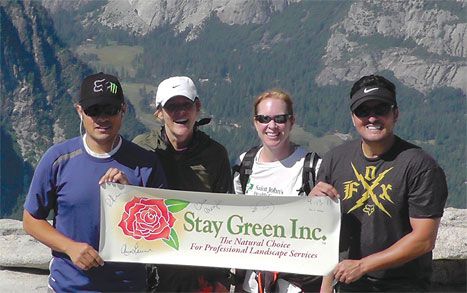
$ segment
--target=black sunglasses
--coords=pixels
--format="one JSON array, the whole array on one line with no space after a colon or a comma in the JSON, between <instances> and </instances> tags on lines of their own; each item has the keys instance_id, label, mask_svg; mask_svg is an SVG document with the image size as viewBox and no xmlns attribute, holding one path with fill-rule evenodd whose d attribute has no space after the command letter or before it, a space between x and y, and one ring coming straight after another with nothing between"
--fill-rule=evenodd
<instances>
[{"instance_id":1,"label":"black sunglasses","mask_svg":"<svg viewBox=\"0 0 467 293\"><path fill-rule=\"evenodd\" d=\"M272 116L266 115L256 115L254 116L255 120L259 122L259 123L266 124L270 122L272 119L276 123L282 124L287 122L292 116L291 114L282 114L280 115L276 115Z\"/></svg>"},{"instance_id":2,"label":"black sunglasses","mask_svg":"<svg viewBox=\"0 0 467 293\"><path fill-rule=\"evenodd\" d=\"M376 116L386 116L394 107L394 105L391 105L386 103L382 103L372 107L364 106L360 106L356 108L353 112L358 118L363 118L368 117L372 114Z\"/></svg>"},{"instance_id":3,"label":"black sunglasses","mask_svg":"<svg viewBox=\"0 0 467 293\"><path fill-rule=\"evenodd\" d=\"M91 117L104 116L113 116L117 114L121 111L122 107L121 105L95 105L90 107L89 106L86 110L85 108L84 111L86 115Z\"/></svg>"}]
</instances>

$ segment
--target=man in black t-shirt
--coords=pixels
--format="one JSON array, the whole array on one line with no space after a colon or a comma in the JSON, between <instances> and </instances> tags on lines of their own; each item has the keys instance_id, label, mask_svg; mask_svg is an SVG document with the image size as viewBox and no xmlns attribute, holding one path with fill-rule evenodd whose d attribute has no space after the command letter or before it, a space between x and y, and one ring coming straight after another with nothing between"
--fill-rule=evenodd
<instances>
[{"instance_id":1,"label":"man in black t-shirt","mask_svg":"<svg viewBox=\"0 0 467 293\"><path fill-rule=\"evenodd\" d=\"M372 75L363 77L353 85L350 95L351 118L360 138L337 147L328 153L323 159L318 176L319 183L310 193L314 195L340 196L342 216L340 247L343 259L336 267L330 276L324 278L322 290L327 291L332 290L331 284L333 280L338 282L338 292L367 292L388 291L401 292L414 291L423 292L429 289L431 272L432 254L439 224L448 192L444 173L435 160L420 148L400 138L393 133L399 114L396 99L395 86L384 77Z\"/></svg>"}]
</instances>

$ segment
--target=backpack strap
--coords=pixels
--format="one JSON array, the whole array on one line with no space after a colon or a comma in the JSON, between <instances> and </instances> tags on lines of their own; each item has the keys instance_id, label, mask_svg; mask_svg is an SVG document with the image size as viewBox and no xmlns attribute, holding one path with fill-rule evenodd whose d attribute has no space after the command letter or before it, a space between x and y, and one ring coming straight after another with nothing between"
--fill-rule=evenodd
<instances>
[{"instance_id":1,"label":"backpack strap","mask_svg":"<svg viewBox=\"0 0 467 293\"><path fill-rule=\"evenodd\" d=\"M307 195L308 195L311 190L310 181L310 179L313 185L313 187L316 183L316 167L318 162L320 158L319 155L314 152L310 152L305 155L304 163L302 173L302 184L301 189L297 190L299 194L303 192ZM310 178L310 174L311 174L311 178Z\"/></svg>"},{"instance_id":2,"label":"backpack strap","mask_svg":"<svg viewBox=\"0 0 467 293\"><path fill-rule=\"evenodd\" d=\"M261 146L256 146L247 151L239 165L236 165L232 167L233 171L232 173L234 177L235 173L239 173L240 177L240 181L243 193L245 193L246 187L249 177L252 173L253 163L254 165L254 159L257 153Z\"/></svg>"}]
</instances>

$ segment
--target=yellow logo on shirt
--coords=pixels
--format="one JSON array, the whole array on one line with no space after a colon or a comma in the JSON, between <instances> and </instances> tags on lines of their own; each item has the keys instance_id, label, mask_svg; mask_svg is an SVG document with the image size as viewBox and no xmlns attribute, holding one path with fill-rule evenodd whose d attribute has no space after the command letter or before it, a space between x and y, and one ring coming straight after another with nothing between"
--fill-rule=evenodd
<instances>
[{"instance_id":1,"label":"yellow logo on shirt","mask_svg":"<svg viewBox=\"0 0 467 293\"><path fill-rule=\"evenodd\" d=\"M355 204L347 213L349 213L358 208L363 207L363 211L370 216L375 210L375 205L382 211L390 217L391 216L384 206L382 202L387 201L394 203L391 198L390 194L388 192L392 190L392 184L380 184L384 177L394 168L392 167L384 171L377 175L376 172L376 167L372 166L367 166L365 170L365 175L360 174L351 162L351 165L357 180L352 180L344 182L344 200L350 200L358 190L358 186L362 186L365 191L361 196L361 198L357 200ZM381 194L376 194L375 190L378 186L381 190Z\"/></svg>"}]
</instances>

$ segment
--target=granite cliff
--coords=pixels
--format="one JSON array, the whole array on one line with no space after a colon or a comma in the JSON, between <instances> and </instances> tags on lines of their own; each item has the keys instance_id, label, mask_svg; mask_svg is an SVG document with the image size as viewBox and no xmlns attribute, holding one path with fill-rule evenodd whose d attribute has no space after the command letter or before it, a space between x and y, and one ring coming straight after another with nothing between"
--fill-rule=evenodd
<instances>
[{"instance_id":1,"label":"granite cliff","mask_svg":"<svg viewBox=\"0 0 467 293\"><path fill-rule=\"evenodd\" d=\"M343 81L353 81L366 74L386 70L392 71L396 77L408 86L412 87L423 93L427 93L435 88L448 86L461 89L466 94L467 84L465 80L467 73L467 65L465 57L467 56L467 26L465 15L466 2L459 2L459 11L450 11L435 5L428 7L424 1L380 1L368 0L358 1L351 5L346 17L332 28L332 34L326 46L326 53L323 57L325 67L317 77L318 84L322 85L337 84Z\"/></svg>"},{"instance_id":2,"label":"granite cliff","mask_svg":"<svg viewBox=\"0 0 467 293\"><path fill-rule=\"evenodd\" d=\"M436 88L448 86L461 89L467 94L467 84L465 80L467 69L465 58L467 54L467 29L466 14L467 3L463 1L450 1L449 6L442 2L418 0L392 1L364 0L352 2L346 16L333 26L331 36L327 42L326 53L322 58L325 66L315 80L319 86L335 85L343 81L353 81L363 75L384 70L392 71L399 80L425 94ZM196 39L203 28L203 24L212 16L229 25L264 24L292 5L299 5L302 0L266 0L262 1L240 0L179 0L157 1L133 0L110 0L101 2L99 8L89 11L78 19L86 26L98 23L111 28L117 28L139 35L144 35L155 29L165 26L172 27L175 34L188 30L187 41ZM64 9L78 11L81 6L94 2L90 0L70 1L52 0L43 0L44 5L53 13L58 13Z\"/></svg>"},{"instance_id":3,"label":"granite cliff","mask_svg":"<svg viewBox=\"0 0 467 293\"><path fill-rule=\"evenodd\" d=\"M198 32L202 27L204 21L214 14L224 23L230 24L265 23L274 13L282 11L285 7L301 0L265 0L261 1L239 0L180 0L158 1L134 0L110 0L102 6L98 12L90 12L83 21L87 23L96 21L111 28L120 28L140 35L144 35L156 28L167 25L173 26L175 32L181 32L188 29L190 32L188 39L196 38ZM81 1L81 5L71 2L56 0L43 0L44 6L48 8L53 12L62 9L77 9L81 6L92 1Z\"/></svg>"}]
</instances>

